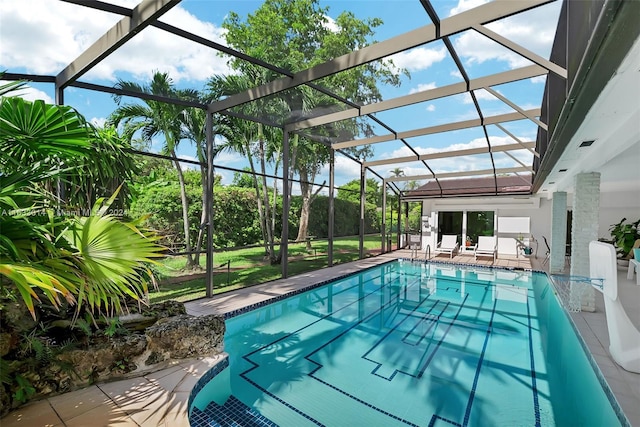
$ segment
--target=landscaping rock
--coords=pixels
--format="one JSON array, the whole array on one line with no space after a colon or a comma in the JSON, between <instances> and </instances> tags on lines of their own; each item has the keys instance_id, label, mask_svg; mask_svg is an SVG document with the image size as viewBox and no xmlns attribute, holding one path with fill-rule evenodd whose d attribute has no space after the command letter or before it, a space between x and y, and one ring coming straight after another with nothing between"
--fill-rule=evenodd
<instances>
[{"instance_id":1,"label":"landscaping rock","mask_svg":"<svg viewBox=\"0 0 640 427\"><path fill-rule=\"evenodd\" d=\"M225 330L224 317L216 315L197 317L186 315L182 315L171 318L162 319L145 331L149 340L148 348L153 352L164 354L173 359L179 359L191 357L198 355L207 355L216 354L222 351L222 343Z\"/></svg>"},{"instance_id":2,"label":"landscaping rock","mask_svg":"<svg viewBox=\"0 0 640 427\"><path fill-rule=\"evenodd\" d=\"M37 325L33 320L16 309L1 313L3 326L9 330L0 331L0 355L8 361L9 375L21 375L30 391L24 400L14 399L18 385L0 384L0 416L30 400L71 391L98 382L135 377L163 368L177 360L186 358L216 355L223 351L223 338L225 331L224 317L214 315L199 317L187 315L184 304L173 300L143 308L141 314L131 310L132 314L117 319L127 328L109 332L116 336L107 336L103 330L77 336L82 331L66 319L56 320L49 323L58 325L41 332L34 340L44 345L40 358L33 351L25 357L16 345L19 336L17 331L30 333ZM64 349L59 346L61 336L68 340L79 338ZM52 336L44 335L53 332L58 335Z\"/></svg>"}]
</instances>

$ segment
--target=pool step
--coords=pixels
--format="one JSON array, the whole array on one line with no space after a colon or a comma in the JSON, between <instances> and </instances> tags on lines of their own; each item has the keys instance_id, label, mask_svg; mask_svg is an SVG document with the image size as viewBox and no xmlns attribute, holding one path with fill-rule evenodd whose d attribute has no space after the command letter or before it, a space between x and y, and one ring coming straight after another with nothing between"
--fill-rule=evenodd
<instances>
[{"instance_id":1,"label":"pool step","mask_svg":"<svg viewBox=\"0 0 640 427\"><path fill-rule=\"evenodd\" d=\"M191 427L277 427L277 425L240 401L232 395L223 405L212 402L208 404L204 411L194 406L190 419Z\"/></svg>"}]
</instances>

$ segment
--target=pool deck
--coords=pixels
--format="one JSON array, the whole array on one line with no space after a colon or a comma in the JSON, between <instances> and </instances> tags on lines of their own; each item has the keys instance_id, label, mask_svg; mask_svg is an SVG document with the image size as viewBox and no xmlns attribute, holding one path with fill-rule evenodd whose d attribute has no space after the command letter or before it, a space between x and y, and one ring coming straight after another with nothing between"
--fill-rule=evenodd
<instances>
[{"instance_id":1,"label":"pool deck","mask_svg":"<svg viewBox=\"0 0 640 427\"><path fill-rule=\"evenodd\" d=\"M82 389L30 403L10 413L0 420L1 427L29 426L113 426L160 426L173 427L188 426L187 408L190 391L200 377L220 360L221 356L183 361L173 366L138 378L98 384ZM202 299L186 303L187 313L194 315L203 315L215 313L225 313L301 289L316 283L339 277L398 258L411 258L411 253L407 249L315 271L215 296L211 299ZM602 295L596 292L596 313L571 313L574 322L632 426L640 426L640 375L628 372L617 366L608 353L608 335ZM445 262L543 270L542 258L499 257L494 265L490 258L483 258L476 263L472 254L463 253L452 257L440 255L431 259ZM618 276L621 299L632 322L640 329L640 287L626 278L626 268L619 268Z\"/></svg>"}]
</instances>

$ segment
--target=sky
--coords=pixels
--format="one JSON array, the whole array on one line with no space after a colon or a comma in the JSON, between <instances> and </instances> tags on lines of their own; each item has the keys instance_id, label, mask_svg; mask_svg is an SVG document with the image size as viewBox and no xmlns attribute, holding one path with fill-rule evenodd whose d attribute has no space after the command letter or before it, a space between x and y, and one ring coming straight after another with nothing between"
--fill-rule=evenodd
<instances>
[{"instance_id":1,"label":"sky","mask_svg":"<svg viewBox=\"0 0 640 427\"><path fill-rule=\"evenodd\" d=\"M0 0L0 70L18 73L56 75L119 20L120 16L58 1L48 0ZM226 60L215 51L154 28L147 28L79 79L111 87L120 79L146 84L155 71L168 72L178 87L201 89L211 75L232 73ZM403 77L401 87L379 85L384 100L461 82L461 75L440 40L392 56L394 64L409 71L410 77ZM322 0L321 5L328 7L328 26L335 25L334 19L343 11L352 11L357 18L381 18L384 23L376 29L375 40L380 41L428 25L431 21L418 0ZM161 20L226 46L222 22L231 10L243 18L260 6L261 2L250 0L184 0L165 15ZM463 94L378 113L377 117L396 132L478 118L470 95ZM548 59L555 33L561 2L557 1L486 26L491 30ZM450 38L470 79L526 66L531 63L475 31L465 31ZM481 127L414 138L407 140L421 154L486 146L486 140ZM72 106L95 124L101 125L117 106L110 95L69 87L65 92L65 103ZM546 77L538 77L494 87L501 94L523 109L540 108ZM428 164L437 173L491 168L488 154L435 160ZM433 5L441 20L480 5L487 0L434 0ZM511 107L485 90L475 92L484 115L488 116L513 112ZM402 157L412 154L402 142L393 141L373 145L376 160ZM359 177L359 166L345 157L336 155L336 182L338 186ZM537 126L527 119L503 125L507 130L523 141L535 141ZM429 172L419 163L389 165L373 168L381 177L391 176L390 170L400 167L408 177ZM32 83L22 96L30 100L41 99L53 103L53 85ZM215 164L241 169L247 165L246 160L233 152L224 152L215 159ZM510 136L496 126L487 126L491 145L515 143ZM495 153L496 168L518 166L516 161L502 153ZM195 151L187 144L181 144L178 155L187 159L195 159ZM525 149L511 153L525 164L531 164L532 154ZM224 185L232 182L233 172L217 169ZM109 0L114 4L134 8L139 0ZM324 167L316 182L328 181L328 168ZM387 130L372 124L377 135L388 134ZM162 142L155 141L151 151L158 151Z\"/></svg>"}]
</instances>

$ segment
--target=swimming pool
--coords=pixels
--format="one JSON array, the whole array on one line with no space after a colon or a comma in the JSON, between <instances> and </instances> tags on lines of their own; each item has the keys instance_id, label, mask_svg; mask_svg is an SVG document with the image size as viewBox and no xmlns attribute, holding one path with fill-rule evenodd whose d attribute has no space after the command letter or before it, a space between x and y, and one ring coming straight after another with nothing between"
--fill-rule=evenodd
<instances>
[{"instance_id":1,"label":"swimming pool","mask_svg":"<svg viewBox=\"0 0 640 427\"><path fill-rule=\"evenodd\" d=\"M414 263L401 260L385 264L226 320L225 350L229 355L228 364L222 364L192 402L191 425L370 426L488 426L551 426L558 425L605 426L625 425L624 416L618 417L608 397L611 393L602 386L545 274L532 272Z\"/></svg>"}]
</instances>

